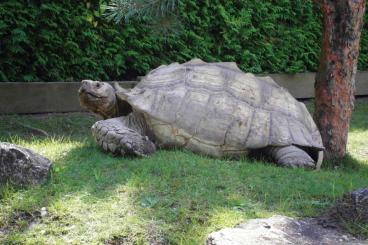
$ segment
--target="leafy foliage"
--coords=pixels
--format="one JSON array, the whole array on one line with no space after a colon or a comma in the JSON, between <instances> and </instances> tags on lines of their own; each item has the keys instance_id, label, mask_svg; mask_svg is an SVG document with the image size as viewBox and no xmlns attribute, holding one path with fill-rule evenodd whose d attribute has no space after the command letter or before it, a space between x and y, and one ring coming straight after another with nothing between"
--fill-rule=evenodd
<instances>
[{"instance_id":1,"label":"leafy foliage","mask_svg":"<svg viewBox=\"0 0 368 245\"><path fill-rule=\"evenodd\" d=\"M82 78L108 79L116 78L127 72L124 54L129 56L129 51L123 49L130 44L127 38L131 32L137 32L136 28L127 28L123 34L114 26L107 24L103 19L99 10L99 4L98 0L94 5L72 0L63 2L49 1L26 3L22 1L8 1L0 4L0 50L1 54L0 65L0 79L4 81L39 81L78 80ZM129 49L135 50L138 48L134 47Z\"/></svg>"},{"instance_id":2,"label":"leafy foliage","mask_svg":"<svg viewBox=\"0 0 368 245\"><path fill-rule=\"evenodd\" d=\"M97 0L74 1L36 0L23 1L15 0L5 0L0 3L0 81L47 81L91 79L113 80L130 79L162 64L176 61L181 62L196 57L209 61L236 61L244 71L259 73L286 72L290 73L316 70L318 62L320 37L320 12L311 0L256 1L252 0L237 1L205 0L201 1L189 0L138 0L112 1L126 3L141 2L124 15L113 15L107 1ZM157 30L151 27L158 21L161 26L170 25L176 21L173 16L164 15L165 10L175 9L180 26L180 36L175 33L165 33L165 27ZM362 50L359 67L365 70L368 66L368 35L363 31L362 38ZM124 17L128 22L118 26L113 22ZM143 6L146 11L136 11ZM156 15L163 18L151 18Z\"/></svg>"}]
</instances>

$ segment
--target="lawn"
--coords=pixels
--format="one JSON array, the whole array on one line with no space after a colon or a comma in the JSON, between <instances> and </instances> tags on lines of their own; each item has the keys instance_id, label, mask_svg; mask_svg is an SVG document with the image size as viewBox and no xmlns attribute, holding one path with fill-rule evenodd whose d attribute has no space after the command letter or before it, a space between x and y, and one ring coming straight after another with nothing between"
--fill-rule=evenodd
<instances>
[{"instance_id":1,"label":"lawn","mask_svg":"<svg viewBox=\"0 0 368 245\"><path fill-rule=\"evenodd\" d=\"M28 147L52 160L54 164L52 175L48 183L43 186L31 188L17 188L4 184L0 189L0 243L11 244L142 244L150 243L161 244L203 244L208 233L253 218L268 217L274 214L282 214L296 217L315 216L333 204L334 200L346 192L356 188L368 186L368 101L357 102L351 125L348 148L349 154L337 167L325 163L319 172L300 169L289 169L247 159L237 160L215 159L193 154L189 152L160 150L146 158L130 158L114 157L100 151L90 135L90 127L97 118L89 114L72 114L17 116L0 116L0 141L6 141ZM367 225L355 230L368 235ZM50 135L45 136L32 128L42 129ZM40 219L40 211L47 209L47 214Z\"/></svg>"}]
</instances>

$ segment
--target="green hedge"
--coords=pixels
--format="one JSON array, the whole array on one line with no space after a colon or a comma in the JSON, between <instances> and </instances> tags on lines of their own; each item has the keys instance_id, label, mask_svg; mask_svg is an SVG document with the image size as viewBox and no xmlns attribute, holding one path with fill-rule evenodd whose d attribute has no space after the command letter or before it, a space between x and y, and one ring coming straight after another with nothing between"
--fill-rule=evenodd
<instances>
[{"instance_id":1,"label":"green hedge","mask_svg":"<svg viewBox=\"0 0 368 245\"><path fill-rule=\"evenodd\" d=\"M86 1L67 0L63 1L42 0L36 1L5 0L0 3L0 81L70 81L84 79L118 80L134 78L161 64L175 61L182 62L197 56L207 61L236 61L244 71L259 73L315 71L318 62L320 37L320 13L312 1L296 0L263 1L247 0L240 1L206 0L201 1L191 0L184 0L179 9L180 19L184 27L179 36L172 34L164 36L142 23L135 22L128 25L117 26L108 22L102 17L100 7L101 1L94 0ZM359 69L366 69L368 65L368 38L365 30L362 39L362 51L360 57Z\"/></svg>"}]
</instances>

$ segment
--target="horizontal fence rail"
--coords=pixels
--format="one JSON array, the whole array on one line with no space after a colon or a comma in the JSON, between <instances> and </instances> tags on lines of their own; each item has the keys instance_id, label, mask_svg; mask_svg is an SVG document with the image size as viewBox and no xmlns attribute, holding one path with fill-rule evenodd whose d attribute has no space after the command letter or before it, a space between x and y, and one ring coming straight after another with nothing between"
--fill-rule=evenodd
<instances>
[{"instance_id":1,"label":"horizontal fence rail","mask_svg":"<svg viewBox=\"0 0 368 245\"><path fill-rule=\"evenodd\" d=\"M74 112L85 111L79 104L78 90L81 84L80 82L31 82L29 83L13 82L0 83L0 114L15 114L38 113L61 112ZM137 83L132 81L126 81L124 82L118 82L120 86L127 88L132 87Z\"/></svg>"},{"instance_id":2,"label":"horizontal fence rail","mask_svg":"<svg viewBox=\"0 0 368 245\"><path fill-rule=\"evenodd\" d=\"M289 91L295 98L300 99L305 99L314 98L314 91L315 73L298 73L294 74L269 74L269 76L273 78L278 84L284 87L289 90ZM368 71L358 71L356 78L356 91L355 96L368 96Z\"/></svg>"},{"instance_id":3,"label":"horizontal fence rail","mask_svg":"<svg viewBox=\"0 0 368 245\"><path fill-rule=\"evenodd\" d=\"M15 114L38 113L65 112L73 112L86 111L80 107L77 90L80 86L80 82L50 82L46 83L36 82L29 83L15 82L0 82L0 114ZM271 77L280 85L286 88L295 97L299 99L306 99L314 97L314 83L315 73L299 73L297 74L267 74ZM356 95L361 96L368 95L368 71L357 72L356 83ZM117 82L123 87L127 88L131 88L138 82L132 81Z\"/></svg>"}]
</instances>

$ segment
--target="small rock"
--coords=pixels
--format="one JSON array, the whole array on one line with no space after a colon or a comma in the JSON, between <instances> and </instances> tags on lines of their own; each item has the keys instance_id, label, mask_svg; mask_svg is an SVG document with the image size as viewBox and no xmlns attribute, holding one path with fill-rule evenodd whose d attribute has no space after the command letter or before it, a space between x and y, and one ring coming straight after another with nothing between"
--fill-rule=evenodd
<instances>
[{"instance_id":1,"label":"small rock","mask_svg":"<svg viewBox=\"0 0 368 245\"><path fill-rule=\"evenodd\" d=\"M40 217L45 217L48 213L46 207L42 207L41 210L40 215L42 216Z\"/></svg>"},{"instance_id":2,"label":"small rock","mask_svg":"<svg viewBox=\"0 0 368 245\"><path fill-rule=\"evenodd\" d=\"M40 222L35 221L31 221L29 224L28 229L30 230L36 227L36 225Z\"/></svg>"},{"instance_id":3,"label":"small rock","mask_svg":"<svg viewBox=\"0 0 368 245\"><path fill-rule=\"evenodd\" d=\"M30 150L16 145L3 142L0 142L0 182L10 181L17 185L30 185L41 184L45 183L52 167L52 163L46 158Z\"/></svg>"}]
</instances>

